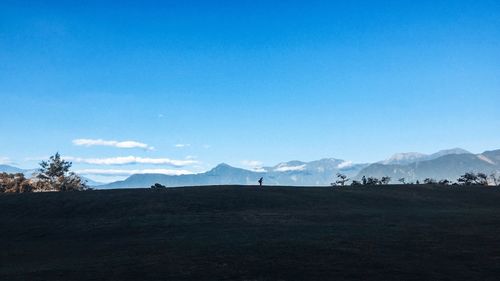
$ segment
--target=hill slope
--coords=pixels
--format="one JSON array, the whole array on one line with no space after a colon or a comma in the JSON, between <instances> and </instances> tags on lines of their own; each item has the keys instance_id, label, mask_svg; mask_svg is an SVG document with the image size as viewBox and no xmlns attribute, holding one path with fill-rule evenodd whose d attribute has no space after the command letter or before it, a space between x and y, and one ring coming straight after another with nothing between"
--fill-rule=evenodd
<instances>
[{"instance_id":1,"label":"hill slope","mask_svg":"<svg viewBox=\"0 0 500 281\"><path fill-rule=\"evenodd\" d=\"M442 188L403 186L377 188L265 188L215 187L172 189L158 191L141 189L59 193L37 193L13 195L0 195L0 235L3 241L0 253L0 280L281 280L496 280L500 274L499 256L500 230L500 190L495 188Z\"/></svg>"}]
</instances>

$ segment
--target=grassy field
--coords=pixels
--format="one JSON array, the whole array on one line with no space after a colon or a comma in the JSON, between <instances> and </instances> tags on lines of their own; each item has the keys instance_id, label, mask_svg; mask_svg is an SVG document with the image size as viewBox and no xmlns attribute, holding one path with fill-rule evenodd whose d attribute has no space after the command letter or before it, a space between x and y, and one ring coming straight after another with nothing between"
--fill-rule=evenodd
<instances>
[{"instance_id":1,"label":"grassy field","mask_svg":"<svg viewBox=\"0 0 500 281\"><path fill-rule=\"evenodd\" d=\"M500 189L483 187L457 188L403 186L346 188L266 188L221 186L168 189L156 191L144 189L60 193L0 194L0 280L500 280Z\"/></svg>"}]
</instances>

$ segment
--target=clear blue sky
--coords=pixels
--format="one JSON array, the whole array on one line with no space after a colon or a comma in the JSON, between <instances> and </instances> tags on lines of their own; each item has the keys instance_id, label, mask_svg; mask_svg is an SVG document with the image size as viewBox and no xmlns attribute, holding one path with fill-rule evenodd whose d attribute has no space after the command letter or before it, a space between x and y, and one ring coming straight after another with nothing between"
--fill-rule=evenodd
<instances>
[{"instance_id":1,"label":"clear blue sky","mask_svg":"<svg viewBox=\"0 0 500 281\"><path fill-rule=\"evenodd\" d=\"M203 171L222 161L237 166L270 165L289 160L311 160L332 157L361 162L379 161L395 152L414 151L430 153L443 148L460 147L476 152L500 147L500 1L133 1L80 1L83 3L48 1L4 1L0 3L0 160L23 167L34 167L39 160L57 151L74 160L76 169L102 169L118 177L125 170L161 169ZM113 165L113 159L125 156L142 157L143 163ZM123 148L122 140L147 144L148 148ZM166 160L154 165L154 159L188 161L174 166ZM87 139L87 146L74 144L76 139ZM95 164L100 158L109 160L107 164ZM90 144L89 140L109 141Z\"/></svg>"}]
</instances>

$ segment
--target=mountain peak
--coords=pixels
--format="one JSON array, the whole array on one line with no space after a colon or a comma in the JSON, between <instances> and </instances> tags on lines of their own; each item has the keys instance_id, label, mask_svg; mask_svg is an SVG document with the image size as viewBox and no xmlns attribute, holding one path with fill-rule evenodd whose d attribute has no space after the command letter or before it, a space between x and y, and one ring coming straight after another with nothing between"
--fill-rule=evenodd
<instances>
[{"instance_id":1,"label":"mountain peak","mask_svg":"<svg viewBox=\"0 0 500 281\"><path fill-rule=\"evenodd\" d=\"M450 149L447 149L441 150L437 152L432 154L431 156L435 158L446 155L453 154L471 154L471 152L461 148L454 148Z\"/></svg>"},{"instance_id":2,"label":"mountain peak","mask_svg":"<svg viewBox=\"0 0 500 281\"><path fill-rule=\"evenodd\" d=\"M220 163L210 170L211 171L216 171L227 170L233 168L233 167L226 163Z\"/></svg>"},{"instance_id":3,"label":"mountain peak","mask_svg":"<svg viewBox=\"0 0 500 281\"><path fill-rule=\"evenodd\" d=\"M427 155L422 153L416 152L408 152L404 153L397 153L393 155L389 158L381 162L383 164L405 164L417 161L425 158Z\"/></svg>"}]
</instances>

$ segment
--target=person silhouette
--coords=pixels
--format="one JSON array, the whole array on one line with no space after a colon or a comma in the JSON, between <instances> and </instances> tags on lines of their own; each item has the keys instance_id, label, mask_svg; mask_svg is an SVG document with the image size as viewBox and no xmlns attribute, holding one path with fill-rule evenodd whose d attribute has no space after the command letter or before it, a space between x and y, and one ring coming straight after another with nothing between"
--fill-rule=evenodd
<instances>
[{"instance_id":1,"label":"person silhouette","mask_svg":"<svg viewBox=\"0 0 500 281\"><path fill-rule=\"evenodd\" d=\"M258 181L260 187L262 187L263 181L263 177L261 177Z\"/></svg>"}]
</instances>

